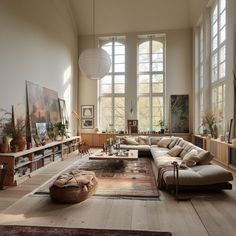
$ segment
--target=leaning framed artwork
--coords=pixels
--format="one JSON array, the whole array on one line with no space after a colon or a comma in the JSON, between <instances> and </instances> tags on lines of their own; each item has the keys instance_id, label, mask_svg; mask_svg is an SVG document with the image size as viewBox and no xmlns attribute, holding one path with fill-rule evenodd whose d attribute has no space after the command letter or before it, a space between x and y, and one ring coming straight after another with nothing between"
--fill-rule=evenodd
<instances>
[{"instance_id":1,"label":"leaning framed artwork","mask_svg":"<svg viewBox=\"0 0 236 236\"><path fill-rule=\"evenodd\" d=\"M170 98L170 131L173 133L189 133L189 96L187 95L171 95Z\"/></svg>"},{"instance_id":2,"label":"leaning framed artwork","mask_svg":"<svg viewBox=\"0 0 236 236\"><path fill-rule=\"evenodd\" d=\"M81 105L81 114L82 118L87 118L85 119L90 118L94 118L94 105Z\"/></svg>"},{"instance_id":3,"label":"leaning framed artwork","mask_svg":"<svg viewBox=\"0 0 236 236\"><path fill-rule=\"evenodd\" d=\"M94 128L93 119L83 119L81 120L82 124L81 127L84 129L93 129Z\"/></svg>"}]
</instances>

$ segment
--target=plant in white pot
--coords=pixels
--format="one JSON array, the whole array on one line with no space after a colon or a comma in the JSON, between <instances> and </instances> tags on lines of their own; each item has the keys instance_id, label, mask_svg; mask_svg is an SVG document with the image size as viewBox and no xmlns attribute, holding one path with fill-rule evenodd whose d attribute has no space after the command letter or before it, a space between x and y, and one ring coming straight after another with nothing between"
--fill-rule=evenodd
<instances>
[{"instance_id":1,"label":"plant in white pot","mask_svg":"<svg viewBox=\"0 0 236 236\"><path fill-rule=\"evenodd\" d=\"M65 138L63 137L67 137L67 134L66 125L61 122L56 122L55 124L54 122L54 126L53 124L55 134L56 140L61 140Z\"/></svg>"}]
</instances>

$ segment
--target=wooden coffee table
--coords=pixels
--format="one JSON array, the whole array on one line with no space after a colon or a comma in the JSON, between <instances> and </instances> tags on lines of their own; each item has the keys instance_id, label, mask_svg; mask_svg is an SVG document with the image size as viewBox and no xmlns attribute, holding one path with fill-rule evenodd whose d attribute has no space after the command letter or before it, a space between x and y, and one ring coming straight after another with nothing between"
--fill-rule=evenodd
<instances>
[{"instance_id":1,"label":"wooden coffee table","mask_svg":"<svg viewBox=\"0 0 236 236\"><path fill-rule=\"evenodd\" d=\"M90 156L89 155L89 159L96 160L120 160L118 161L127 160L137 160L138 158L138 150L134 150L124 151L123 150L117 153L115 153L111 155L102 151L101 149Z\"/></svg>"}]
</instances>

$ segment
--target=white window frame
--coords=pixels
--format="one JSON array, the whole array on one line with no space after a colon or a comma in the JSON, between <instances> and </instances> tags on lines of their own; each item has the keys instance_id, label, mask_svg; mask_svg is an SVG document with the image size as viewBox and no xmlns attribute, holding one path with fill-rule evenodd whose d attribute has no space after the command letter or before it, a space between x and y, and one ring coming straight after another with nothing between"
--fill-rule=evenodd
<instances>
[{"instance_id":1,"label":"white window frame","mask_svg":"<svg viewBox=\"0 0 236 236\"><path fill-rule=\"evenodd\" d=\"M166 108L165 104L166 98L165 99L166 93L166 40L165 35L161 34L163 35L145 35L139 36L138 40L137 51L137 87L138 85L138 79L139 75L149 75L149 93L141 93L137 92L137 100L139 101L140 98L143 97L149 98L149 114L147 114L147 119L149 119L149 130L142 130L143 126L138 128L142 131L158 131L156 127L162 128L159 126L155 127L153 124L153 104L152 99L156 97L160 97L163 99L163 103L162 116L161 120L164 120L166 124L167 123L165 119L166 117L165 113L166 111L165 107ZM163 71L153 71L152 68L152 41L156 41L155 40L163 43ZM149 52L149 71L145 72L140 72L139 69L139 46L142 42L143 43L147 41L151 42L150 43ZM163 92L161 93L153 93L152 90L152 77L153 75L157 75L159 74L163 75ZM138 120L139 118L139 109L138 111Z\"/></svg>"},{"instance_id":2,"label":"white window frame","mask_svg":"<svg viewBox=\"0 0 236 236\"><path fill-rule=\"evenodd\" d=\"M214 4L211 9L211 46L211 105L213 113L216 115L217 123L219 130L219 134L223 134L225 129L225 91L226 69L226 54L225 52L225 57L223 61L220 61L220 52L224 47L226 52L226 42L227 38L226 33L227 21L226 23L227 4L226 0L217 0ZM224 64L225 66L225 72L223 77L220 77L220 66ZM220 24L220 20L224 13L225 15L225 23L222 27ZM225 38L221 43L220 41L221 33L225 28ZM220 10L220 4L225 1L225 7L223 11ZM220 89L222 92L222 101L219 100L219 93ZM215 8L216 10L215 20L213 20ZM220 108L222 111L222 115L219 114ZM216 75L213 74L215 69ZM216 33L213 34L215 28ZM212 66L214 62L214 67ZM214 48L214 44L216 47ZM215 39L215 44L214 43Z\"/></svg>"},{"instance_id":3,"label":"white window frame","mask_svg":"<svg viewBox=\"0 0 236 236\"><path fill-rule=\"evenodd\" d=\"M115 72L115 42L118 42L123 44L125 48L126 48L125 41L125 37L123 36L115 37L111 36L113 37L100 38L99 41L99 46L101 47L106 44L108 43L112 43L112 47L111 62L111 66L110 70L108 74L112 78L111 89L111 93L101 93L102 89L101 88L102 84L101 81L98 81L98 110L98 125L100 128L102 123L101 116L100 112L101 114L102 110L100 106L100 102L103 96L104 97L110 98L112 99L112 103L111 112L112 112L111 123L107 129L101 131L125 131L125 114L124 117L124 126L121 130L117 130L117 128L115 125L115 117L116 119L115 110L115 106L114 106L116 98L120 97L124 98L124 115L125 113L126 85L126 69L122 72ZM115 76L119 76L117 75L122 75L125 77L124 88L124 93L115 93ZM125 61L124 67L126 67L126 49L125 50L125 55L124 53Z\"/></svg>"}]
</instances>

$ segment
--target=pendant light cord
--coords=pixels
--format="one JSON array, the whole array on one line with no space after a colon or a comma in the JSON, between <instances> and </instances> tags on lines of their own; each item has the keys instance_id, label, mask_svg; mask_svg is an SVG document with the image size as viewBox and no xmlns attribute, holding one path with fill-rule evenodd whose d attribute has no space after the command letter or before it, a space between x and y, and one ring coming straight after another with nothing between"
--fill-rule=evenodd
<instances>
[{"instance_id":1,"label":"pendant light cord","mask_svg":"<svg viewBox=\"0 0 236 236\"><path fill-rule=\"evenodd\" d=\"M95 49L95 0L93 0L93 46Z\"/></svg>"}]
</instances>

